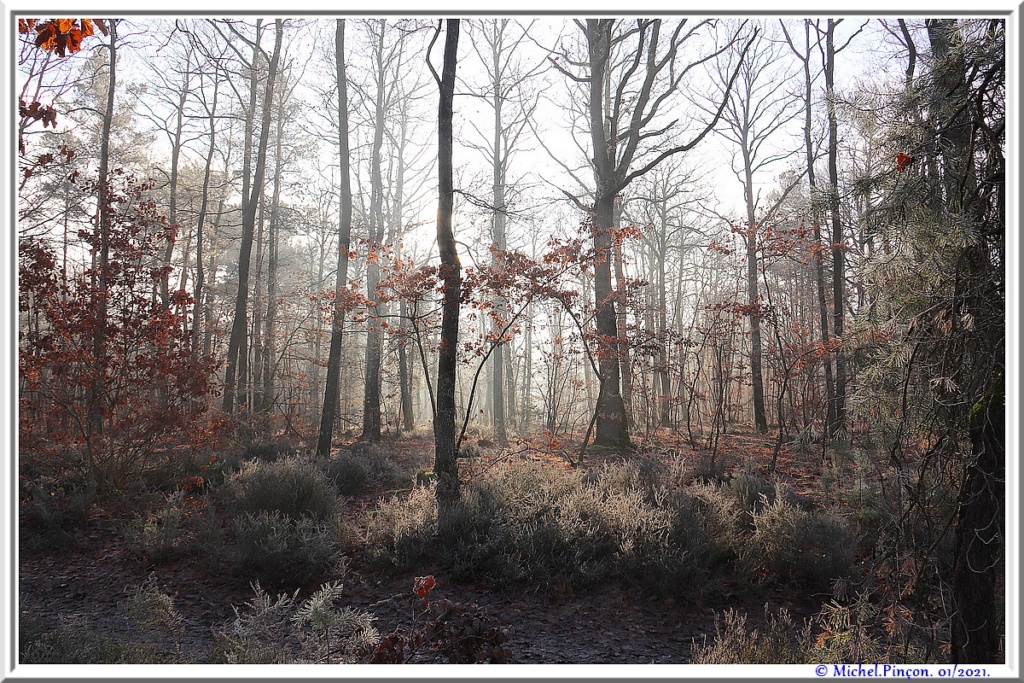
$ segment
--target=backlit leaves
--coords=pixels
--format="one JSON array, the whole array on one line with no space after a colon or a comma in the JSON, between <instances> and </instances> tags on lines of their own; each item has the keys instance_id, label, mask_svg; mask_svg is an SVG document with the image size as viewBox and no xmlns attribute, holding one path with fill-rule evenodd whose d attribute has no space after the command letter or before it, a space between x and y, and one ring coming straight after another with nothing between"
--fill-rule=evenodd
<instances>
[{"instance_id":1,"label":"backlit leaves","mask_svg":"<svg viewBox=\"0 0 1024 683\"><path fill-rule=\"evenodd\" d=\"M63 58L67 55L81 50L83 38L95 35L96 28L104 35L109 35L104 19L89 19L57 18L43 21L35 19L19 19L19 33L24 34L36 33L34 44L45 51L52 52Z\"/></svg>"}]
</instances>

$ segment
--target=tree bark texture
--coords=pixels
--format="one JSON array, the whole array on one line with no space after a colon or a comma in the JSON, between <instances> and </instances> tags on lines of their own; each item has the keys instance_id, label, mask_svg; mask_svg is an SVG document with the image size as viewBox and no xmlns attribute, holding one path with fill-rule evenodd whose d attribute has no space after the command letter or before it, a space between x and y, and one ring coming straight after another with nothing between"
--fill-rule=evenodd
<instances>
[{"instance_id":1,"label":"tree bark texture","mask_svg":"<svg viewBox=\"0 0 1024 683\"><path fill-rule=\"evenodd\" d=\"M437 229L437 240L440 257L440 277L443 283L442 323L438 351L437 394L437 408L434 425L435 447L434 471L438 478L437 494L440 502L448 502L458 498L458 448L456 426L456 380L461 288L461 267L452 226L454 199L453 176L453 106L460 22L456 20L446 20L445 44L442 72L439 84L438 153L439 193Z\"/></svg>"}]
</instances>

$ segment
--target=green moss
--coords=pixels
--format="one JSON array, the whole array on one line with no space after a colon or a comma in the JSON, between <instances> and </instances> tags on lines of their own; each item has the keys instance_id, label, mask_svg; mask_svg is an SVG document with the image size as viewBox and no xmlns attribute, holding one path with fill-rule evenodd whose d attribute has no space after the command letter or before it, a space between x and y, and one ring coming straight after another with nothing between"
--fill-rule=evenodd
<instances>
[{"instance_id":1,"label":"green moss","mask_svg":"<svg viewBox=\"0 0 1024 683\"><path fill-rule=\"evenodd\" d=\"M969 425L973 428L980 427L993 406L1002 406L1005 400L1004 395L1004 379L1001 373L991 385L988 389L975 403L972 407L969 414Z\"/></svg>"}]
</instances>

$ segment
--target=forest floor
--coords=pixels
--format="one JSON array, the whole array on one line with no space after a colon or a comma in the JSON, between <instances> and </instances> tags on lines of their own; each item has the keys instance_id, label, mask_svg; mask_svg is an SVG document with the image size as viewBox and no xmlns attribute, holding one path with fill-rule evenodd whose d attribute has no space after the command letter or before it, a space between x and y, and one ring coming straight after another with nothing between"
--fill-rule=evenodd
<instances>
[{"instance_id":1,"label":"forest floor","mask_svg":"<svg viewBox=\"0 0 1024 683\"><path fill-rule=\"evenodd\" d=\"M748 624L755 627L763 620L766 606L773 612L786 608L798 624L819 610L828 597L807 594L799 589L773 583L755 591L744 589L725 604L704 604L698 600L657 599L638 590L608 584L582 592L559 586L544 591L512 586L501 590L485 585L457 583L426 566L415 574L434 573L437 584L430 598L447 600L480 613L488 623L504 627L510 638L503 646L513 663L688 663L694 645L715 640L716 614L729 608L748 615ZM147 567L127 545L116 514L97 511L69 545L59 547L22 547L18 560L21 615L52 624L62 619L113 634L137 635L117 604L125 599L125 587L140 586L150 577L173 598L182 620L177 647L182 655L204 662L213 644L213 631L234 619L234 610L253 598L252 588L236 578L221 576L188 559ZM374 613L378 630L385 634L396 628L412 629L414 617L413 573L388 575L370 569L357 551L352 554L344 581L345 604ZM771 438L743 432L723 436L718 452L727 470L752 457L758 469L766 471L773 445ZM782 451L777 474L796 493L812 499L819 488L821 464L817 454L794 454ZM349 524L360 529L384 491L346 498L344 515ZM396 457L429 467L431 448L426 440L396 442ZM566 457L533 454L525 457L546 459L554 466L568 466ZM466 471L485 468L490 460L485 447L485 457L463 466ZM589 455L590 466L612 456Z\"/></svg>"}]
</instances>

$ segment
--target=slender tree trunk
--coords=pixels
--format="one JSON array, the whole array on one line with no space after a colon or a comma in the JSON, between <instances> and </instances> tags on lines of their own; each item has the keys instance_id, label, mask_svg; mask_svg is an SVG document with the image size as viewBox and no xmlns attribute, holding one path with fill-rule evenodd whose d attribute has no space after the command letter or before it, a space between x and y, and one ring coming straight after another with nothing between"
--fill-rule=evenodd
<instances>
[{"instance_id":1,"label":"slender tree trunk","mask_svg":"<svg viewBox=\"0 0 1024 683\"><path fill-rule=\"evenodd\" d=\"M507 249L506 233L505 180L505 163L507 151L502 149L502 108L503 100L500 88L501 56L499 40L497 36L492 44L493 93L494 127L492 151L492 183L493 187L492 230L492 262L495 267L500 267L503 252ZM493 351L492 370L492 385L493 423L495 440L500 446L508 443L505 409L505 384L506 346L499 338ZM502 325L508 314L506 300L500 295L496 295L495 307L501 320L492 320L492 332L500 334Z\"/></svg>"},{"instance_id":2,"label":"slender tree trunk","mask_svg":"<svg viewBox=\"0 0 1024 683\"><path fill-rule=\"evenodd\" d=\"M657 372L660 382L660 399L658 425L662 427L669 427L672 423L672 402L671 379L669 371L669 340L667 298L667 236L663 235L659 239L657 258L657 318L659 343L658 348L658 365ZM662 224L665 228L667 216L664 216Z\"/></svg>"},{"instance_id":3,"label":"slender tree trunk","mask_svg":"<svg viewBox=\"0 0 1024 683\"><path fill-rule=\"evenodd\" d=\"M374 50L376 89L374 107L374 128L370 160L370 178L371 186L369 252L366 267L367 297L371 303L368 307L367 328L367 339L365 351L365 376L363 398L363 411L362 440L374 442L381 439L380 379L383 338L379 309L376 303L379 278L379 262L376 256L384 232L383 205L383 182L380 157L383 141L385 118L385 85L384 50L385 24L381 20Z\"/></svg>"},{"instance_id":4,"label":"slender tree trunk","mask_svg":"<svg viewBox=\"0 0 1024 683\"><path fill-rule=\"evenodd\" d=\"M744 130L742 149L744 168L744 190L747 218L747 231L745 236L747 303L749 308L751 385L755 428L760 434L768 431L766 416L762 358L761 311L759 289L757 238L758 227L756 221L752 163L746 130Z\"/></svg>"},{"instance_id":5,"label":"slender tree trunk","mask_svg":"<svg viewBox=\"0 0 1024 683\"><path fill-rule=\"evenodd\" d=\"M521 383L521 396L519 409L520 421L519 419L520 432L528 433L531 427L532 413L532 371L533 349L533 303L527 305L526 317L527 321L525 335L524 367Z\"/></svg>"},{"instance_id":6,"label":"slender tree trunk","mask_svg":"<svg viewBox=\"0 0 1024 683\"><path fill-rule=\"evenodd\" d=\"M437 412L434 423L435 449L434 471L438 477L437 494L440 502L456 500L459 494L455 397L461 285L461 267L452 226L454 202L453 175L453 106L460 21L447 19L442 74L439 83L440 89L438 123L438 160L439 196L437 230L437 240L441 263L439 275L443 283L443 300L441 334L438 351L437 394Z\"/></svg>"},{"instance_id":7,"label":"slender tree trunk","mask_svg":"<svg viewBox=\"0 0 1024 683\"><path fill-rule=\"evenodd\" d=\"M615 279L616 330L618 338L619 360L621 372L621 394L627 431L633 423L633 380L632 367L627 336L627 324L628 308L626 298L626 292L622 245L617 238L613 244L611 252ZM621 216L622 212L621 195L617 195L614 200L613 219L612 225L613 231L618 232L621 228Z\"/></svg>"},{"instance_id":8,"label":"slender tree trunk","mask_svg":"<svg viewBox=\"0 0 1024 683\"><path fill-rule=\"evenodd\" d=\"M280 197L283 165L283 145L285 114L284 108L285 96L283 92L277 120L275 146L275 169L271 205L271 212L267 240L267 299L265 337L263 347L263 376L262 411L268 413L272 411L276 401L275 390L276 356L277 290L278 248L280 225Z\"/></svg>"},{"instance_id":9,"label":"slender tree trunk","mask_svg":"<svg viewBox=\"0 0 1024 683\"><path fill-rule=\"evenodd\" d=\"M225 383L224 410L230 414L234 410L236 394L241 401L246 397L247 379L244 366L247 356L246 336L250 261L256 220L256 214L263 188L272 104L273 89L281 50L283 22L278 20L276 26L276 41L269 67L264 100L263 117L254 176L250 193L243 198L242 235L238 268L239 285L235 305L234 320L230 336ZM255 109L255 65L258 61L258 28L253 58L253 76L250 84L253 89L249 104ZM242 370L238 374L236 387L236 372L241 364Z\"/></svg>"},{"instance_id":10,"label":"slender tree trunk","mask_svg":"<svg viewBox=\"0 0 1024 683\"><path fill-rule=\"evenodd\" d=\"M350 173L348 106L345 55L345 19L338 19L336 25L336 48L335 52L338 95L338 143L340 170L338 255L332 328L323 406L316 452L318 456L327 457L330 453L332 436L338 410L342 344L345 313L344 294L347 290L352 208L352 197Z\"/></svg>"},{"instance_id":11,"label":"slender tree trunk","mask_svg":"<svg viewBox=\"0 0 1024 683\"><path fill-rule=\"evenodd\" d=\"M169 209L168 222L173 226L178 226L177 207L177 193L179 174L179 164L181 148L183 143L182 136L185 113L185 105L189 90L191 77L191 65L187 62L181 91L175 111L175 129L172 140L169 197ZM164 308L169 308L169 282L171 262L174 246L174 241L168 240L163 253L163 265L165 270L161 275L159 285L160 297Z\"/></svg>"},{"instance_id":12,"label":"slender tree trunk","mask_svg":"<svg viewBox=\"0 0 1024 683\"><path fill-rule=\"evenodd\" d=\"M411 332L409 321L408 303L404 297L399 300L399 333L397 342L398 350L400 403L403 429L408 433L415 429L415 414L413 402L413 380L408 355L408 343ZM399 244L396 253L396 258L401 259L401 250L400 239L403 232L405 153L407 138L407 112L403 107L400 129L401 135L395 161L397 165L395 176L395 184L390 242Z\"/></svg>"},{"instance_id":13,"label":"slender tree trunk","mask_svg":"<svg viewBox=\"0 0 1024 683\"><path fill-rule=\"evenodd\" d=\"M105 384L104 379L106 364L107 298L109 275L109 246L112 208L109 199L109 152L111 128L114 114L117 73L117 20L109 19L109 69L106 106L101 130L97 201L99 240L98 266L95 328L93 336L93 358L97 372L89 391L88 409L89 447L92 456L97 454L94 449L102 449L101 439L104 429ZM101 480L103 472L93 472Z\"/></svg>"},{"instance_id":14,"label":"slender tree trunk","mask_svg":"<svg viewBox=\"0 0 1024 683\"><path fill-rule=\"evenodd\" d=\"M845 305L845 244L840 207L838 168L838 123L835 102L834 76L835 60L834 29L837 22L829 18L826 36L826 57L825 68L826 102L829 136L828 160L831 224L832 222L833 290L833 328L835 339L842 343L844 333ZM845 355L840 348L836 355L836 366L835 403L833 434L840 435L846 431L846 392L847 372Z\"/></svg>"},{"instance_id":15,"label":"slender tree trunk","mask_svg":"<svg viewBox=\"0 0 1024 683\"><path fill-rule=\"evenodd\" d=\"M398 344L399 374L400 396L403 430L409 433L415 428L411 380L407 350L408 326L406 321L408 314L407 303L403 297L399 303L400 328Z\"/></svg>"},{"instance_id":16,"label":"slender tree trunk","mask_svg":"<svg viewBox=\"0 0 1024 683\"><path fill-rule=\"evenodd\" d=\"M246 402L257 410L262 410L262 398L260 394L263 372L263 365L265 342L263 325L264 321L264 306L265 302L263 270L268 248L267 243L266 197L262 194L259 205L256 238L256 252L254 286L253 317L251 337L252 356L249 363L252 368L250 381L246 383L247 389ZM240 364L240 373L245 373Z\"/></svg>"},{"instance_id":17,"label":"slender tree trunk","mask_svg":"<svg viewBox=\"0 0 1024 683\"><path fill-rule=\"evenodd\" d=\"M812 83L810 69L810 20L805 20L805 39L806 53L803 59L805 94L805 112L804 133L805 149L815 243L819 246L822 241L821 228L820 205L814 167L814 155L812 141ZM828 308L826 294L823 257L823 253L815 255L814 262L815 284L817 298L819 327L823 346L827 347L830 341ZM825 379L825 394L826 416L824 433L831 434L835 426L835 411L834 386L831 354L824 354L823 363Z\"/></svg>"}]
</instances>

